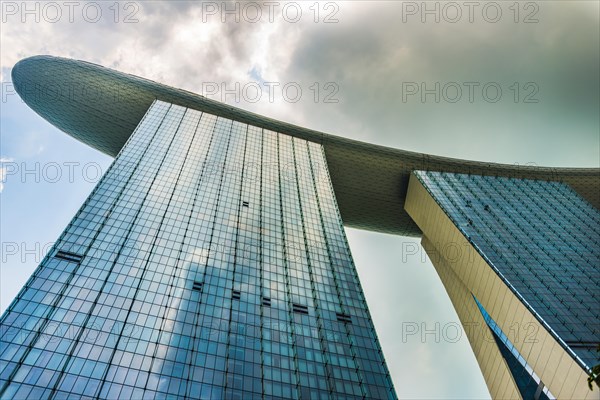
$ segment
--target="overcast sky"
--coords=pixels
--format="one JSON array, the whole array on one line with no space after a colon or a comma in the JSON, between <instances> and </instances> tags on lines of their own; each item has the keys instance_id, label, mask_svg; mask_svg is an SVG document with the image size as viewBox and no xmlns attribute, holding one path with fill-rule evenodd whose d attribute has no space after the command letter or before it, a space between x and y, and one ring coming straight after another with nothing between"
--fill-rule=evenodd
<instances>
[{"instance_id":1,"label":"overcast sky","mask_svg":"<svg viewBox=\"0 0 600 400\"><path fill-rule=\"evenodd\" d=\"M4 311L39 262L40 257L62 231L112 160L62 133L34 113L15 95L10 80L11 67L20 59L40 53L85 60L209 96L270 117L346 137L419 152L470 159L516 164L598 167L600 155L599 90L599 5L598 1L484 2L364 2L228 3L227 10L222 2L120 2L80 2L28 3L2 1L0 66L2 83L0 188L2 265L0 271L0 310ZM399 398L477 399L490 398L466 337L456 330L458 319L442 285L425 254L415 246L420 240L346 229L363 287ZM429 333L407 334L414 326Z\"/></svg>"}]
</instances>

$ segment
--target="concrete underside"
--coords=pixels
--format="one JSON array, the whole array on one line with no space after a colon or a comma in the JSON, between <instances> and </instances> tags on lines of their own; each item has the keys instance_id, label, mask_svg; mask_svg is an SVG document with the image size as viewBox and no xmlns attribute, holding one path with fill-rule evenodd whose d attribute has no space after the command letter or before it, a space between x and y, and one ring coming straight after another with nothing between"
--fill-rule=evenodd
<instances>
[{"instance_id":1,"label":"concrete underside","mask_svg":"<svg viewBox=\"0 0 600 400\"><path fill-rule=\"evenodd\" d=\"M413 169L563 181L568 184L595 207L600 209L600 168L562 168L530 167L479 162L441 157L395 149L343 138L281 122L214 101L193 93L86 62L49 56L36 56L19 61L12 70L12 77L16 90L30 107L51 123L73 137L110 156L116 156L151 104L156 99L187 107L322 144L324 148L333 185L344 224L349 227L385 233L409 236L421 236L421 231L404 209L410 173Z\"/></svg>"}]
</instances>

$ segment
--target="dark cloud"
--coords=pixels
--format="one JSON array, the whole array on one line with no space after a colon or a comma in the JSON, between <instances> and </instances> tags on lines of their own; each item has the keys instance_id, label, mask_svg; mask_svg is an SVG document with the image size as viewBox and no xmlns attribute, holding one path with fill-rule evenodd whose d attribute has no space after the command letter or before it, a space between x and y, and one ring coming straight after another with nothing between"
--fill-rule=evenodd
<instances>
[{"instance_id":1,"label":"dark cloud","mask_svg":"<svg viewBox=\"0 0 600 400\"><path fill-rule=\"evenodd\" d=\"M310 27L296 47L286 76L292 79L334 79L339 85L342 98L335 111L345 116L346 126L326 125L327 129L336 133L399 147L434 153L507 162L525 160L541 162L549 154L539 144L550 139L555 144L567 141L565 149L573 152L545 162L578 165L598 165L599 52L598 15L591 12L588 3L539 2L538 24L514 23L511 15L494 25L481 19L471 23L422 23L418 18L401 23L401 4L382 3L376 8L366 7L348 16L333 28ZM467 101L467 87L463 86L462 99L456 103L434 102L434 95L428 95L424 104L418 95L408 97L409 101L402 101L403 84L412 82L433 88L435 84L478 82L473 103ZM501 101L492 103L483 98L481 87L488 82L498 83L503 91ZM316 105L305 111L307 119L326 121L331 108ZM524 148L510 149L507 143L525 143ZM537 104L524 103L527 94L538 100ZM361 131L343 131L358 127Z\"/></svg>"}]
</instances>

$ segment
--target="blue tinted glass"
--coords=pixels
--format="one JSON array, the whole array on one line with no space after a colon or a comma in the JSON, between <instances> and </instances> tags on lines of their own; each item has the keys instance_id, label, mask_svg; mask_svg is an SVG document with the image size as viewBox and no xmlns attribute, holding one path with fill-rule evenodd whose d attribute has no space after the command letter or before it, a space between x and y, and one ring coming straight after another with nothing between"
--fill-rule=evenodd
<instances>
[{"instance_id":1,"label":"blue tinted glass","mask_svg":"<svg viewBox=\"0 0 600 400\"><path fill-rule=\"evenodd\" d=\"M284 398L396 398L347 244L321 145L156 100L110 168L1 320L4 344L1 352L0 393L1 398L26 397L42 389L42 396L120 398Z\"/></svg>"}]
</instances>

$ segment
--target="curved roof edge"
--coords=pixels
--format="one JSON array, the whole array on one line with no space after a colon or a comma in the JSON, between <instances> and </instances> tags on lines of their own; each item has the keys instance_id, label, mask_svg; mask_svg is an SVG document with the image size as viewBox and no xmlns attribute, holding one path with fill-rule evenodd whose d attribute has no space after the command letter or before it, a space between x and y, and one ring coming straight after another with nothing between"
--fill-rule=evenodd
<instances>
[{"instance_id":1,"label":"curved roof edge","mask_svg":"<svg viewBox=\"0 0 600 400\"><path fill-rule=\"evenodd\" d=\"M87 62L50 56L34 56L20 61L12 68L12 78L16 91L31 108L48 121L71 136L108 155L116 156L153 101L157 99L322 144L324 148L333 185L344 224L349 227L385 233L420 237L420 230L404 210L404 206L410 173L415 169L560 181L568 184L595 207L600 209L600 168L558 168L487 163L436 156L391 148L344 138L301 127L262 116L206 98L200 95Z\"/></svg>"}]
</instances>

